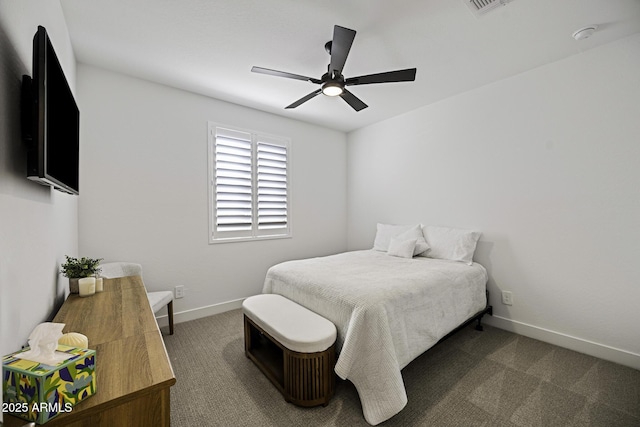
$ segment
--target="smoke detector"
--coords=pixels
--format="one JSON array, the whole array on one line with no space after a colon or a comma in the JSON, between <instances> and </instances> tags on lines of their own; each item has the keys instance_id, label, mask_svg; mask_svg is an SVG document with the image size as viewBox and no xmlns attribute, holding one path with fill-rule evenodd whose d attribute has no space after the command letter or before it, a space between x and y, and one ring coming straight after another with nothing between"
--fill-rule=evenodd
<instances>
[{"instance_id":1,"label":"smoke detector","mask_svg":"<svg viewBox=\"0 0 640 427\"><path fill-rule=\"evenodd\" d=\"M575 40L579 41L590 37L596 30L598 28L597 25L591 25L593 26L588 26L580 29L576 31L572 34L572 36Z\"/></svg>"}]
</instances>

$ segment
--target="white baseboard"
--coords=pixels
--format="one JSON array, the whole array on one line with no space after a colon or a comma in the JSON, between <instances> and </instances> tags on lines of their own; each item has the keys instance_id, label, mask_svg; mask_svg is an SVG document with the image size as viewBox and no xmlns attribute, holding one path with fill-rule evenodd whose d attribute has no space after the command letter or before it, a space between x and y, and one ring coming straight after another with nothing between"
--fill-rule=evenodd
<instances>
[{"instance_id":1,"label":"white baseboard","mask_svg":"<svg viewBox=\"0 0 640 427\"><path fill-rule=\"evenodd\" d=\"M539 327L498 316L484 316L482 322L492 326L565 348L640 370L640 354L633 353L620 349L597 343Z\"/></svg>"},{"instance_id":2,"label":"white baseboard","mask_svg":"<svg viewBox=\"0 0 640 427\"><path fill-rule=\"evenodd\" d=\"M485 324L572 350L617 363L640 370L640 355L623 350L535 326L499 316L484 316L482 320ZM190 310L174 313L174 323L180 323L213 315L240 308L245 298L235 300ZM160 327L168 326L167 314L156 317Z\"/></svg>"},{"instance_id":3,"label":"white baseboard","mask_svg":"<svg viewBox=\"0 0 640 427\"><path fill-rule=\"evenodd\" d=\"M221 303L180 312L174 312L174 323L180 323L201 318L210 316L232 310L237 309L242 307L242 303L245 298L238 299ZM156 317L159 326L162 327L168 326L168 315L162 315Z\"/></svg>"}]
</instances>

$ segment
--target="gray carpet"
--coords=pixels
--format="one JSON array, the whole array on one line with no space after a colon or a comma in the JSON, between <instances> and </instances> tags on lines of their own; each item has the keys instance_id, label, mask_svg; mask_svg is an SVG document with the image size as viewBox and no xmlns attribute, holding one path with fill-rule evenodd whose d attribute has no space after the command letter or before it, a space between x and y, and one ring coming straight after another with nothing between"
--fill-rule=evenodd
<instances>
[{"instance_id":1,"label":"gray carpet","mask_svg":"<svg viewBox=\"0 0 640 427\"><path fill-rule=\"evenodd\" d=\"M409 402L403 411L380 426L606 426L640 426L640 371L622 366L487 326L484 332L477 332L470 326L423 354L402 371ZM302 408L286 403L278 391L244 354L242 314L239 309L230 312L175 325L175 335L163 337L178 381L171 391L171 422L173 427L218 426L367 426L356 390L349 381L338 381L336 394L327 407Z\"/></svg>"}]
</instances>

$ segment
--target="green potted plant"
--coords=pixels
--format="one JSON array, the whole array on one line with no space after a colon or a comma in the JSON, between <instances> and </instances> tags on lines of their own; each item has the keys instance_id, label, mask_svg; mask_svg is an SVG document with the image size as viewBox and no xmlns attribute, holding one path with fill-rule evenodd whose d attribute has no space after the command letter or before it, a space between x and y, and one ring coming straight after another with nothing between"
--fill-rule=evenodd
<instances>
[{"instance_id":1,"label":"green potted plant","mask_svg":"<svg viewBox=\"0 0 640 427\"><path fill-rule=\"evenodd\" d=\"M71 293L79 293L78 279L93 276L100 272L99 264L102 259L94 259L82 257L83 258L76 258L65 255L67 261L61 265L61 271L63 275L69 279L69 287Z\"/></svg>"}]
</instances>

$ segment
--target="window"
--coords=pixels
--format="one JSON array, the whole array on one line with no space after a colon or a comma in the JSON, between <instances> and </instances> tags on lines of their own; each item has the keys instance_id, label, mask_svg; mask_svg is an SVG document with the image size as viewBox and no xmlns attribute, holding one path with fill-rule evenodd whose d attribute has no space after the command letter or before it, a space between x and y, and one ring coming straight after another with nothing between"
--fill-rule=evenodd
<instances>
[{"instance_id":1,"label":"window","mask_svg":"<svg viewBox=\"0 0 640 427\"><path fill-rule=\"evenodd\" d=\"M290 221L289 170L289 139L249 131L229 128L209 123L209 135L210 239L210 243L257 239L290 237L291 229Z\"/></svg>"}]
</instances>

